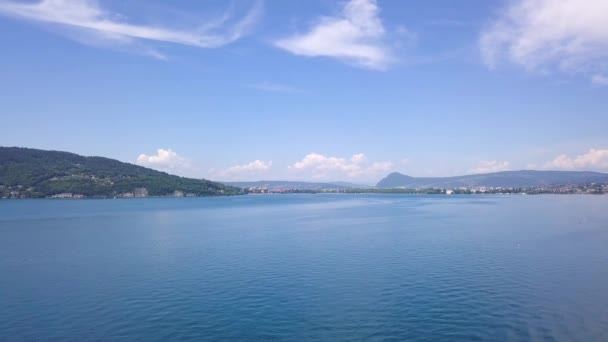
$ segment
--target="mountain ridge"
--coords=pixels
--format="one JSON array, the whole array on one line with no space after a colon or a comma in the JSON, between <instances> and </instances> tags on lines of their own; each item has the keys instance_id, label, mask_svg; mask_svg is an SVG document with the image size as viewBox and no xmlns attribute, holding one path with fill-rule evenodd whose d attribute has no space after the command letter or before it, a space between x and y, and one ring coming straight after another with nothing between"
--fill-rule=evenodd
<instances>
[{"instance_id":1,"label":"mountain ridge","mask_svg":"<svg viewBox=\"0 0 608 342\"><path fill-rule=\"evenodd\" d=\"M414 177L395 172L388 175L379 181L376 186L378 188L425 188L490 187L538 187L565 184L608 183L608 174L591 171L551 171L529 170L521 170L517 171L508 171L447 177Z\"/></svg>"}]
</instances>

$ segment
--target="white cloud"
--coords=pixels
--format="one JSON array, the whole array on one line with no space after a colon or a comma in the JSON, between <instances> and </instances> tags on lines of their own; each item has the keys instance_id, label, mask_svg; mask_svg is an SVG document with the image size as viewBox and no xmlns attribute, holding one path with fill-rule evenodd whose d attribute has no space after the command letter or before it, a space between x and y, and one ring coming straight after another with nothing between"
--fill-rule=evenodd
<instances>
[{"instance_id":1,"label":"white cloud","mask_svg":"<svg viewBox=\"0 0 608 342\"><path fill-rule=\"evenodd\" d=\"M326 16L319 18L309 31L276 41L276 46L297 55L312 57L332 57L365 68L382 70L387 68L393 59L390 49L385 43L386 37L386 31L379 17L380 10L375 0L351 0L346 3L340 14L332 17ZM404 26L399 31L404 32Z\"/></svg>"},{"instance_id":2,"label":"white cloud","mask_svg":"<svg viewBox=\"0 0 608 342\"><path fill-rule=\"evenodd\" d=\"M608 0L514 0L480 36L480 45L483 61L489 68L495 68L503 59L518 65L530 71L545 72L558 71L570 74L580 74L595 79L595 84L603 84L604 79L602 75L608 72L608 16Z\"/></svg>"},{"instance_id":3,"label":"white cloud","mask_svg":"<svg viewBox=\"0 0 608 342\"><path fill-rule=\"evenodd\" d=\"M136 160L136 164L147 167L169 172L177 172L181 173L190 169L191 169L191 164L189 160L178 155L177 153L170 149L159 148L156 155L152 155L140 154Z\"/></svg>"},{"instance_id":4,"label":"white cloud","mask_svg":"<svg viewBox=\"0 0 608 342\"><path fill-rule=\"evenodd\" d=\"M95 0L44 0L37 2L21 2L1 0L0 5L0 14L32 21L57 25L63 28L68 35L75 39L84 43L99 44L133 44L140 41L158 41L205 48L218 47L237 40L249 30L256 20L261 10L260 3L253 7L245 17L231 25L226 25L227 17L211 21L205 25L188 29L177 29L166 27L129 23L124 20L124 16L104 10ZM162 59L166 57L162 54L148 49L145 53Z\"/></svg>"},{"instance_id":5,"label":"white cloud","mask_svg":"<svg viewBox=\"0 0 608 342\"><path fill-rule=\"evenodd\" d=\"M499 161L493 160L495 161L481 161L476 168L470 170L468 171L475 174L486 173L490 173L494 172L507 171L511 170L510 162L506 161Z\"/></svg>"},{"instance_id":6,"label":"white cloud","mask_svg":"<svg viewBox=\"0 0 608 342\"><path fill-rule=\"evenodd\" d=\"M310 153L301 160L289 167L298 170L304 170L309 169L318 174L328 171L340 171L346 173L348 176L353 177L357 175L361 172L361 163L366 157L362 154L357 154L348 159L336 157L327 157L323 155L315 153Z\"/></svg>"},{"instance_id":7,"label":"white cloud","mask_svg":"<svg viewBox=\"0 0 608 342\"><path fill-rule=\"evenodd\" d=\"M608 149L591 149L586 153L574 157L570 157L564 154L558 156L554 159L546 163L541 167L544 169L556 169L573 170L596 169L608 170Z\"/></svg>"},{"instance_id":8,"label":"white cloud","mask_svg":"<svg viewBox=\"0 0 608 342\"><path fill-rule=\"evenodd\" d=\"M351 178L367 178L374 177L381 173L388 171L393 167L393 163L389 161L368 163L365 155L361 153L353 155L349 158L337 157L331 157L316 153L311 153L289 167L290 170L298 172L311 173L312 178L317 179L339 179L345 176Z\"/></svg>"},{"instance_id":9,"label":"white cloud","mask_svg":"<svg viewBox=\"0 0 608 342\"><path fill-rule=\"evenodd\" d=\"M354 164L359 164L365 162L367 158L363 153L358 153L360 154L356 154L351 157L351 162L356 163Z\"/></svg>"}]
</instances>

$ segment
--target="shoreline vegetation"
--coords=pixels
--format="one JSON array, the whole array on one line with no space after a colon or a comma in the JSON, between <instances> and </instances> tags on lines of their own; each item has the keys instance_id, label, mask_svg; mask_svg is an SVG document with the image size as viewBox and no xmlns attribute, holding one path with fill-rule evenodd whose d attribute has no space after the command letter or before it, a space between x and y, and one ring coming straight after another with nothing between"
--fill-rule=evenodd
<instances>
[{"instance_id":1,"label":"shoreline vegetation","mask_svg":"<svg viewBox=\"0 0 608 342\"><path fill-rule=\"evenodd\" d=\"M93 199L127 199L182 198L205 197L231 196L248 195L276 195L299 194L385 194L389 195L393 194L422 195L526 195L545 195L549 194L558 195L604 195L608 194L608 184L596 184L588 186L565 186L535 189L491 189L481 190L459 189L353 189L299 190L301 189L280 190L249 190L245 189L237 194L219 195L197 196L186 194L178 194L155 196L147 195L143 193L135 195L128 194L126 195L109 197L105 196L85 196L81 194L63 193L45 197L0 197L0 199L51 199L62 200Z\"/></svg>"},{"instance_id":2,"label":"shoreline vegetation","mask_svg":"<svg viewBox=\"0 0 608 342\"><path fill-rule=\"evenodd\" d=\"M425 194L429 195L480 194L608 194L608 174L593 172L537 171L514 171L440 178L419 178L393 173L381 180L375 187L342 182L334 183L320 183L272 181L220 183L208 180L182 177L128 163L102 157L87 157L67 152L42 150L16 147L0 147L0 199L37 198L70 199L99 198L158 198L228 196L251 194L306 194L329 193L364 194Z\"/></svg>"}]
</instances>

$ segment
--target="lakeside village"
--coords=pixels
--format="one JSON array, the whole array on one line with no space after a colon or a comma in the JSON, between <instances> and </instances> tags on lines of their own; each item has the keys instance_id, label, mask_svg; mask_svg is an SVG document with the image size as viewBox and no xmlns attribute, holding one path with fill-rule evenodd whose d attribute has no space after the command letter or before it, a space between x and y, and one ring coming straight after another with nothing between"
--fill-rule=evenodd
<instances>
[{"instance_id":1,"label":"lakeside village","mask_svg":"<svg viewBox=\"0 0 608 342\"><path fill-rule=\"evenodd\" d=\"M12 187L8 187L0 185L0 199L9 199L30 198L25 195L30 189L24 189L20 186ZM121 193L111 197L92 197L95 198L135 198L158 197L160 196L149 196L149 191L145 188L136 188L130 192ZM45 198L58 199L81 199L88 197L78 193L64 192L51 195ZM197 197L197 195L193 193L186 193L182 191L176 190L171 194L161 197ZM224 192L220 190L220 194Z\"/></svg>"},{"instance_id":2,"label":"lakeside village","mask_svg":"<svg viewBox=\"0 0 608 342\"><path fill-rule=\"evenodd\" d=\"M557 185L538 187L470 187L446 188L419 188L415 189L403 188L369 188L365 189L349 188L302 189L283 187L267 187L263 186L251 187L244 189L250 194L277 194L300 193L350 193L355 194L359 193L400 194L442 194L446 195L461 194L567 194L608 194L608 183L591 183L589 184L579 184Z\"/></svg>"},{"instance_id":3,"label":"lakeside village","mask_svg":"<svg viewBox=\"0 0 608 342\"><path fill-rule=\"evenodd\" d=\"M352 188L334 188L304 189L285 187L270 187L262 186L243 188L243 194L296 194L300 193L307 194L327 193L366 194L435 194L440 195L469 194L562 194L592 194L597 195L608 194L608 183L592 183L588 184L555 185L540 187L469 187L447 188L420 188L416 189L400 188L368 188L364 189ZM27 198L21 186L9 187L0 185L0 199L12 199ZM146 188L137 188L130 192L118 194L112 198L143 198L150 197ZM88 198L83 194L65 192L51 195L46 198L63 199L77 199ZM196 194L176 190L172 193L162 197L197 197Z\"/></svg>"}]
</instances>

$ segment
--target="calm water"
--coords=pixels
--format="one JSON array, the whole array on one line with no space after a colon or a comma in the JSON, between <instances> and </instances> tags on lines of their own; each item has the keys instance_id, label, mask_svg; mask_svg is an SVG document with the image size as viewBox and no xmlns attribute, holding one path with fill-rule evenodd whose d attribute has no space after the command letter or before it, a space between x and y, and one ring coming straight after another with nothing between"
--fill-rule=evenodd
<instances>
[{"instance_id":1,"label":"calm water","mask_svg":"<svg viewBox=\"0 0 608 342\"><path fill-rule=\"evenodd\" d=\"M192 340L225 341L500 341L511 340L608 341L608 196L412 196L390 195L277 195L222 198L102 200L42 200L0 201L0 340L13 341L51 340L62 341L108 340L141 341Z\"/></svg>"}]
</instances>

